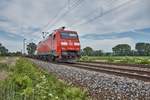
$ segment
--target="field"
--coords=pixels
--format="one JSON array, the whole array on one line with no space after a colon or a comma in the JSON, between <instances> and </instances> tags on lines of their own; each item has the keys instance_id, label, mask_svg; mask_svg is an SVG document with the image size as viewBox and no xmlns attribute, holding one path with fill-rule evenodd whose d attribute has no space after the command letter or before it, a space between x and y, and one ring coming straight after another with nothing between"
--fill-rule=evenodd
<instances>
[{"instance_id":1,"label":"field","mask_svg":"<svg viewBox=\"0 0 150 100\"><path fill-rule=\"evenodd\" d=\"M16 61L16 64L12 65L3 63L0 63L0 71L4 71L7 73L7 77L4 78L6 79L1 79L0 82L0 100L87 100L87 93L85 90L69 85L63 81L59 79L57 79L54 75L50 74L43 70L38 68L36 65L26 59L21 58Z\"/></svg>"},{"instance_id":2,"label":"field","mask_svg":"<svg viewBox=\"0 0 150 100\"><path fill-rule=\"evenodd\" d=\"M144 57L140 56L98 56L100 57L92 56L82 56L79 61L90 61L103 62L114 63L129 64L146 64L144 65L150 64L150 57L146 57L142 56Z\"/></svg>"}]
</instances>

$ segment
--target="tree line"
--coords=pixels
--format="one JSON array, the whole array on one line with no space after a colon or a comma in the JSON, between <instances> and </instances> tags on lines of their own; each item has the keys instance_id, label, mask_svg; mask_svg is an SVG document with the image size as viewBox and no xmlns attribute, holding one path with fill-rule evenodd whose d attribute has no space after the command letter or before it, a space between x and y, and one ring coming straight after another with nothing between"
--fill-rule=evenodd
<instances>
[{"instance_id":1,"label":"tree line","mask_svg":"<svg viewBox=\"0 0 150 100\"><path fill-rule=\"evenodd\" d=\"M150 56L150 43L136 43L134 50L132 50L130 45L128 44L119 44L115 46L112 48L112 52L104 52L101 50L94 50L90 47L86 47L81 50L81 55L86 56ZM22 54L22 52L9 52L7 48L0 43L0 56L21 56ZM36 44L32 42L33 43L29 43L27 46L27 48L26 48L29 55L33 55L35 53L37 45Z\"/></svg>"},{"instance_id":2,"label":"tree line","mask_svg":"<svg viewBox=\"0 0 150 100\"><path fill-rule=\"evenodd\" d=\"M111 56L109 55L114 56L150 56L150 43L136 43L135 48L136 49L132 50L130 45L128 44L119 44L115 46L112 48L112 52L104 52L101 50L94 50L90 47L85 47L85 48L81 50L81 55L86 56L84 55L91 56Z\"/></svg>"},{"instance_id":3,"label":"tree line","mask_svg":"<svg viewBox=\"0 0 150 100\"><path fill-rule=\"evenodd\" d=\"M1 44L3 43L0 43L0 56L21 56L23 54L19 51L13 52L9 52L9 51L6 47Z\"/></svg>"},{"instance_id":4,"label":"tree line","mask_svg":"<svg viewBox=\"0 0 150 100\"><path fill-rule=\"evenodd\" d=\"M0 56L22 56L23 54L23 53L19 51L13 52L9 52L7 48L0 43ZM33 43L30 43L28 44L26 49L29 55L33 55L35 53L36 49L36 44L32 42Z\"/></svg>"}]
</instances>

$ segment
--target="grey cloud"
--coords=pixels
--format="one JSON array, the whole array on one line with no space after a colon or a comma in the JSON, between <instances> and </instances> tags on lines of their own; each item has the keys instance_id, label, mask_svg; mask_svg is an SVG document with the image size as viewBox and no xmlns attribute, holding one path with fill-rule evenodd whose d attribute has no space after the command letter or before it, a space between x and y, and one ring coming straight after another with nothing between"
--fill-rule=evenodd
<instances>
[{"instance_id":1,"label":"grey cloud","mask_svg":"<svg viewBox=\"0 0 150 100\"><path fill-rule=\"evenodd\" d=\"M74 24L78 22L81 23L85 21L87 21L91 18L111 9L129 0L84 0L84 1L80 3L80 5L73 9L70 9L68 13L64 16L60 16L65 12L66 12L68 8L64 9L64 7L68 7L67 2L69 0L12 0L4 2L4 0L2 0L3 2L4 7L0 3L0 8L3 7L3 10L1 10L0 16L4 16L8 18L11 22L0 24L0 29L18 35L24 36L27 38L31 39L32 36L36 41L40 40L41 34L39 30L45 26L46 24L50 24L42 31L47 31L47 30L51 31L63 25L69 26ZM79 35L81 36L86 35L91 33L102 34L111 34L114 32L122 32L136 29L140 29L145 27L150 26L150 16L149 12L150 2L149 0L133 0L133 3L128 4L118 9L91 22L83 25L69 28L69 29L78 31ZM79 0L71 0L71 4L75 3L75 2ZM61 19L56 24L55 21L59 18ZM58 13L59 17L55 17ZM2 19L0 20L5 20L6 22L6 19ZM89 43L84 44L85 45Z\"/></svg>"},{"instance_id":2,"label":"grey cloud","mask_svg":"<svg viewBox=\"0 0 150 100\"><path fill-rule=\"evenodd\" d=\"M4 16L0 16L0 22L8 22L10 20L8 18Z\"/></svg>"}]
</instances>

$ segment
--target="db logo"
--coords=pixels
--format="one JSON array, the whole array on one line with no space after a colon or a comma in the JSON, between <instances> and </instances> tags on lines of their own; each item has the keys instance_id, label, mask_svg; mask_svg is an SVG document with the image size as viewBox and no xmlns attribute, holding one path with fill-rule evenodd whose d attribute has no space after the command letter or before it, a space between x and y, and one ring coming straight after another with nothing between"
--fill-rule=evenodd
<instances>
[{"instance_id":1,"label":"db logo","mask_svg":"<svg viewBox=\"0 0 150 100\"><path fill-rule=\"evenodd\" d=\"M73 43L71 42L69 42L69 45L73 45Z\"/></svg>"},{"instance_id":2,"label":"db logo","mask_svg":"<svg viewBox=\"0 0 150 100\"><path fill-rule=\"evenodd\" d=\"M73 43L70 39L69 44L69 45L73 45Z\"/></svg>"}]
</instances>

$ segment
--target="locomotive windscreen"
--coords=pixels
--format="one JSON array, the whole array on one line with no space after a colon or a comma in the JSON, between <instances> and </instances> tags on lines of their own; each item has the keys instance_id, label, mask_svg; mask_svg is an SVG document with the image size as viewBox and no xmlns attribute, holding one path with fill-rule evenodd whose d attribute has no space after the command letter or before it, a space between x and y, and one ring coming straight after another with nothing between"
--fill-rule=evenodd
<instances>
[{"instance_id":1,"label":"locomotive windscreen","mask_svg":"<svg viewBox=\"0 0 150 100\"><path fill-rule=\"evenodd\" d=\"M78 37L77 33L69 32L61 32L61 37L64 38L78 38Z\"/></svg>"}]
</instances>

